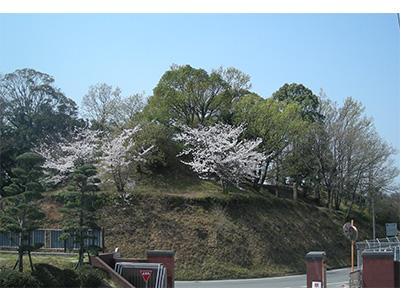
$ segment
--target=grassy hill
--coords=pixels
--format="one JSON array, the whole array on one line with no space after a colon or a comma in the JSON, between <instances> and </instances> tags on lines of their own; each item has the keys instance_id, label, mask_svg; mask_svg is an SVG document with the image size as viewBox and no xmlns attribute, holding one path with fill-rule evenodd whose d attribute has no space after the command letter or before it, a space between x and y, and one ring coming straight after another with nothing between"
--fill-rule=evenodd
<instances>
[{"instance_id":1,"label":"grassy hill","mask_svg":"<svg viewBox=\"0 0 400 300\"><path fill-rule=\"evenodd\" d=\"M116 247L120 247L123 257L143 257L148 249L171 249L176 251L176 278L180 280L188 280L261 277L305 272L304 256L308 251L323 250L327 252L328 260L328 268L344 267L350 264L350 243L343 237L344 211L331 211L306 199L294 200L276 197L267 191L240 190L234 189L225 195L215 182L200 180L184 172L173 172L142 178L139 182L129 204L110 204L101 211L100 225L105 228L105 238L107 250L112 251ZM57 209L62 205L53 198L58 191L47 192L43 206L48 214L47 227L58 227L61 215ZM355 209L352 216L359 231L359 239L371 238L371 219ZM377 236L384 236L384 220L380 220L381 224L377 224ZM110 193L113 187L104 187Z\"/></svg>"},{"instance_id":2,"label":"grassy hill","mask_svg":"<svg viewBox=\"0 0 400 300\"><path fill-rule=\"evenodd\" d=\"M261 192L249 191L231 191L228 195L222 193L218 185L212 182L186 178L160 178L147 182L141 182L137 187L135 196L129 205L109 205L101 212L101 225L105 227L106 247L111 250L118 246L126 257L143 257L147 249L172 249L176 251L176 278L181 280L237 278L270 276L305 272L304 256L308 251L323 250L327 252L329 268L348 266L350 261L350 244L342 235L343 212L331 212L327 209L300 200L296 202L289 199L277 198L266 191ZM352 216L360 232L360 239L367 238L370 234L371 223L363 214L355 212ZM378 225L378 236L384 233L382 225Z\"/></svg>"}]
</instances>

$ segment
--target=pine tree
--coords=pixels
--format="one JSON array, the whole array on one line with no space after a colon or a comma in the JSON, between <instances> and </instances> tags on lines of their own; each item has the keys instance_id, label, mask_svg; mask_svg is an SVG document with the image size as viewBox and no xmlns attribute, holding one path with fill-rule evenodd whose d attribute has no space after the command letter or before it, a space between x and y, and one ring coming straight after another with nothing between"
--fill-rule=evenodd
<instances>
[{"instance_id":1,"label":"pine tree","mask_svg":"<svg viewBox=\"0 0 400 300\"><path fill-rule=\"evenodd\" d=\"M99 194L99 186L100 181L96 176L97 172L94 166L88 164L77 167L71 176L70 184L66 192L61 195L64 200L64 207L60 210L63 214L63 227L65 234L61 237L65 239L72 237L74 244L78 245L79 251L79 259L76 268L82 266L85 252L89 252L90 246L85 245L85 240L95 239L94 235L90 233L92 230L99 229L97 222L98 219L97 212L102 206L104 202Z\"/></svg>"},{"instance_id":2,"label":"pine tree","mask_svg":"<svg viewBox=\"0 0 400 300\"><path fill-rule=\"evenodd\" d=\"M31 251L41 247L43 245L31 245L30 240L30 236L31 232L39 227L45 215L41 210L39 205L39 201L42 197L41 193L44 189L39 180L44 176L41 167L44 161L43 157L35 153L27 152L16 157L17 167L12 170L11 184L3 188L7 195L4 199L3 205L0 211L0 231L8 232L17 237L12 241L18 248L18 259L14 267L15 269L18 265L18 271L23 272L23 260L24 254L28 253L31 269L33 270L32 260L30 255Z\"/></svg>"}]
</instances>

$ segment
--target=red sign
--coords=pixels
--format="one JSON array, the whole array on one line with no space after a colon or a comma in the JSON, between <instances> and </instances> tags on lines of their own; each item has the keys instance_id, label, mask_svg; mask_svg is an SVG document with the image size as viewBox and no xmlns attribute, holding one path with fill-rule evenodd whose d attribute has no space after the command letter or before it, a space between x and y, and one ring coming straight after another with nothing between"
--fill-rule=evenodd
<instances>
[{"instance_id":1,"label":"red sign","mask_svg":"<svg viewBox=\"0 0 400 300\"><path fill-rule=\"evenodd\" d=\"M148 282L151 277L152 274L152 270L139 270L142 277L145 282Z\"/></svg>"}]
</instances>

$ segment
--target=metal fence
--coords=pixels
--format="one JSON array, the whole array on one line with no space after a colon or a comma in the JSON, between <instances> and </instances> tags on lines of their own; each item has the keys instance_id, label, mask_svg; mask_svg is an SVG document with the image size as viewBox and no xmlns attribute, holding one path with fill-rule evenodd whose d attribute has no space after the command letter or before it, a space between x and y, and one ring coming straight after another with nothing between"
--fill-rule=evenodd
<instances>
[{"instance_id":1,"label":"metal fence","mask_svg":"<svg viewBox=\"0 0 400 300\"><path fill-rule=\"evenodd\" d=\"M51 250L77 250L80 246L74 242L73 238L63 239L60 238L64 231L61 229L38 229L30 233L29 240L29 245L41 244L43 245L42 249ZM97 246L103 249L103 230L92 229L94 230L89 230L84 234L90 236L84 240L85 247L92 246ZM0 248L13 249L18 247L19 234L11 233L0 233Z\"/></svg>"},{"instance_id":2,"label":"metal fence","mask_svg":"<svg viewBox=\"0 0 400 300\"><path fill-rule=\"evenodd\" d=\"M398 237L390 237L377 239L373 240L369 240L361 241L356 243L357 257L357 268L362 270L362 253L365 251L393 251L394 255L394 261L400 261L400 241Z\"/></svg>"}]
</instances>

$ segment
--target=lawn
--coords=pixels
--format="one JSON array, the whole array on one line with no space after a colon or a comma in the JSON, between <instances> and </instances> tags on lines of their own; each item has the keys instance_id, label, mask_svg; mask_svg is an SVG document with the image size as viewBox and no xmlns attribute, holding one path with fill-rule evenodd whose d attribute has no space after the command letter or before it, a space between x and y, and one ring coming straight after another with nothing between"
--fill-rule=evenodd
<instances>
[{"instance_id":1,"label":"lawn","mask_svg":"<svg viewBox=\"0 0 400 300\"><path fill-rule=\"evenodd\" d=\"M32 260L34 264L43 263L52 265L58 267L62 269L68 268L73 269L78 260L78 255L74 256L52 255L32 255ZM10 253L0 252L0 269L13 268L14 265L17 259L17 253ZM24 270L30 270L29 261L28 256L24 256Z\"/></svg>"}]
</instances>

